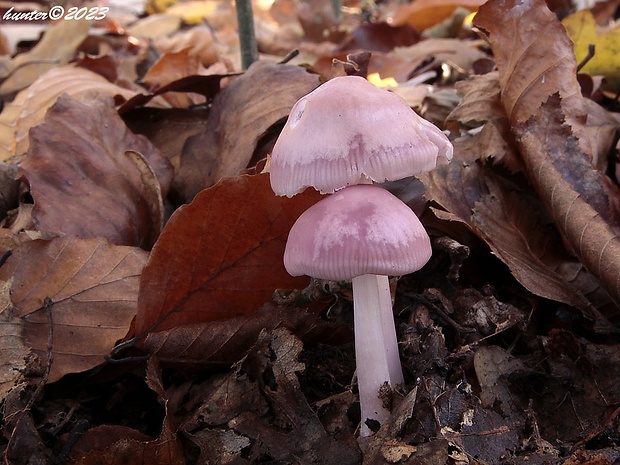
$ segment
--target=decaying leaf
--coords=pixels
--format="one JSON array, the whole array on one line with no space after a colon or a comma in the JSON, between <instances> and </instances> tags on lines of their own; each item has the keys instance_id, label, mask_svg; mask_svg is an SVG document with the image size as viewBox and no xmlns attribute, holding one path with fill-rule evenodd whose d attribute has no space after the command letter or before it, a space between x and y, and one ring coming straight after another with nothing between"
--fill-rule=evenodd
<instances>
[{"instance_id":1,"label":"decaying leaf","mask_svg":"<svg viewBox=\"0 0 620 465\"><path fill-rule=\"evenodd\" d=\"M305 371L304 365L298 361L303 344L283 327L272 331L263 331L255 345L234 371L227 375L224 383L220 381L219 394L221 409L215 416L208 413L196 415L196 420L187 424L186 428L194 433L221 427L223 420L237 437L250 439L245 452L247 463L255 463L259 457L270 456L274 461L310 463L319 463L327 465L354 465L360 463L360 450L352 441L352 435L348 435L350 440L337 440L327 433L303 394L296 373ZM252 402L251 406L245 402L246 398L263 398L262 402ZM200 407L208 410L209 403ZM200 434L194 440L200 441ZM244 392L242 396L234 394ZM201 448L209 447L205 443ZM205 399L211 402L215 399ZM210 437L204 434L202 438Z\"/></svg>"},{"instance_id":2,"label":"decaying leaf","mask_svg":"<svg viewBox=\"0 0 620 465\"><path fill-rule=\"evenodd\" d=\"M492 175L492 171L470 163L455 160L449 165L422 176L427 194L448 211L434 210L437 216L446 220L463 222L485 241L498 258L508 265L513 275L525 288L537 295L571 305L580 309L592 320L602 323L600 312L607 313L615 311L615 305L610 305L610 298L593 275L587 272L580 263L562 248L559 234L550 224L539 201L524 191L511 192L508 184L503 185ZM461 144L457 143L454 149L458 157L461 153ZM479 144L468 144L476 148Z\"/></svg>"},{"instance_id":3,"label":"decaying leaf","mask_svg":"<svg viewBox=\"0 0 620 465\"><path fill-rule=\"evenodd\" d=\"M172 170L168 160L143 137L131 133L119 118L110 101L102 98L84 104L63 94L50 109L44 122L30 131L31 144L27 155L19 167L18 174L28 182L35 203L33 213L35 224L39 230L57 234L75 235L81 237L107 237L111 242L121 245L136 245L149 249L161 229L161 198L166 195L171 180ZM143 158L128 156L127 150L139 152ZM159 188L160 194L152 194ZM160 186L152 186L155 181Z\"/></svg>"},{"instance_id":4,"label":"decaying leaf","mask_svg":"<svg viewBox=\"0 0 620 465\"><path fill-rule=\"evenodd\" d=\"M49 369L48 382L54 381L66 374L88 370L104 362L104 356L110 352L117 341L125 336L136 311L139 277L146 260L147 253L137 248L111 245L102 239L83 240L67 237L49 241L35 240L18 245L4 265L0 269L0 281L8 282L12 280L11 299L15 309L15 315L21 319L21 337L26 347L37 354L44 369Z\"/></svg>"},{"instance_id":5,"label":"decaying leaf","mask_svg":"<svg viewBox=\"0 0 620 465\"><path fill-rule=\"evenodd\" d=\"M595 276L618 306L620 302L619 266L615 259L620 251L620 243L616 232L617 224L599 173L593 169L591 147L583 122L586 106L576 79L576 64L571 42L556 17L549 11L544 2L533 0L518 4L510 0L489 3L482 7L476 17L476 23L486 31L497 62L502 101L513 135L517 138L530 183L534 186L556 227L587 269ZM535 46L542 34L555 45L551 48ZM507 28L515 29L510 40L506 33ZM615 318L615 313L609 313L608 317Z\"/></svg>"},{"instance_id":6,"label":"decaying leaf","mask_svg":"<svg viewBox=\"0 0 620 465\"><path fill-rule=\"evenodd\" d=\"M303 288L307 279L290 277L283 267L282 258L288 231L299 215L320 198L317 193L309 190L291 199L277 198L270 188L268 174L225 179L200 193L193 202L177 210L168 222L152 251L141 281L138 315L136 319L136 335L143 335L152 331L157 332L192 323L202 323L252 312L271 299L272 294L276 288Z\"/></svg>"},{"instance_id":7,"label":"decaying leaf","mask_svg":"<svg viewBox=\"0 0 620 465\"><path fill-rule=\"evenodd\" d=\"M203 134L190 138L184 148L178 175L184 189L184 198L189 202L200 190L212 185L225 176L234 176L247 167L260 139L272 125L287 116L291 108L296 101L319 85L319 76L311 74L301 67L268 63L264 61L259 61L250 67L247 72L225 88L216 96Z\"/></svg>"}]
</instances>

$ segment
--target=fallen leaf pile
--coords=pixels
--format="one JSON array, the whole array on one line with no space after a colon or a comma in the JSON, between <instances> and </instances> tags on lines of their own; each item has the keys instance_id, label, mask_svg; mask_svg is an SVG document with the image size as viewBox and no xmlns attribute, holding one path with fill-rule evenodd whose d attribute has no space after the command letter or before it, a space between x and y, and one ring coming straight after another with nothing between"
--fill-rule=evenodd
<instances>
[{"instance_id":1,"label":"fallen leaf pile","mask_svg":"<svg viewBox=\"0 0 620 465\"><path fill-rule=\"evenodd\" d=\"M619 115L618 0L606 0L586 10L567 0L479 0L345 1L337 11L332 0L257 0L252 3L260 60L242 70L234 2L152 0L122 4L110 0L103 20L20 21L6 16L0 29L0 445L4 464L396 464L611 464L620 462L620 267ZM292 198L276 197L269 184L269 154L295 101L330 79L342 75L361 75L403 97L412 108L446 132L454 144L454 160L432 172L385 186L417 212L432 238L433 258L420 272L392 279L394 306L405 383L396 394L391 417L364 443L358 437L360 415L355 374L351 283L290 277L281 262L288 233L298 216L322 197L311 189ZM44 10L43 3L3 2L0 12Z\"/></svg>"}]
</instances>

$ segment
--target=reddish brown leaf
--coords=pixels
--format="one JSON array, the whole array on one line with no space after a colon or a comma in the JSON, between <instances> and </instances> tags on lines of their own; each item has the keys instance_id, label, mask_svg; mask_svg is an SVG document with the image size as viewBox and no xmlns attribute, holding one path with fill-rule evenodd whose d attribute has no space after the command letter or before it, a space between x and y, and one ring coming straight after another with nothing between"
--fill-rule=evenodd
<instances>
[{"instance_id":1,"label":"reddish brown leaf","mask_svg":"<svg viewBox=\"0 0 620 465\"><path fill-rule=\"evenodd\" d=\"M102 239L81 240L64 236L50 241L36 240L17 245L8 261L0 269L0 281L12 281L11 296L16 316L21 319L22 331L21 335L26 345L38 355L44 368L51 362L48 380L52 382L66 374L88 370L104 362L104 356L110 352L116 342L127 334L131 320L136 313L139 277L147 257L147 253L137 248L111 245Z\"/></svg>"},{"instance_id":2,"label":"reddish brown leaf","mask_svg":"<svg viewBox=\"0 0 620 465\"><path fill-rule=\"evenodd\" d=\"M282 263L283 251L289 229L300 214L319 199L319 194L309 190L291 199L277 198L270 189L268 174L223 179L216 185L200 193L193 202L177 210L170 219L153 249L141 281L138 315L136 319L136 332L139 336L152 331L162 331L186 324L206 322L252 312L270 299L275 288L301 288L308 282L304 278L290 278Z\"/></svg>"},{"instance_id":3,"label":"reddish brown leaf","mask_svg":"<svg viewBox=\"0 0 620 465\"><path fill-rule=\"evenodd\" d=\"M364 50L382 52L387 52L397 47L405 47L413 44L419 41L421 37L420 33L415 30L408 25L393 27L386 23L381 22L377 23L366 23L361 25L351 33L351 36L339 46L337 50L341 52L348 50Z\"/></svg>"},{"instance_id":4,"label":"reddish brown leaf","mask_svg":"<svg viewBox=\"0 0 620 465\"><path fill-rule=\"evenodd\" d=\"M30 131L31 144L27 156L20 165L18 173L28 181L35 204L33 214L35 225L42 231L86 237L107 237L111 242L122 245L137 245L148 248L155 240L161 228L161 205L151 205L155 200L153 183L157 182L164 198L171 180L172 170L168 160L143 137L129 132L109 101L100 98L85 104L63 94L49 111L45 122ZM139 152L149 164L150 168L137 158L126 154L128 150Z\"/></svg>"},{"instance_id":5,"label":"reddish brown leaf","mask_svg":"<svg viewBox=\"0 0 620 465\"><path fill-rule=\"evenodd\" d=\"M237 175L240 171L248 166L259 140L272 125L287 116L296 101L319 85L319 76L310 73L298 66L276 64L260 61L250 67L247 72L225 88L216 96L203 134L190 138L183 150L179 175L180 181L183 186L184 197L188 202L201 190L214 184L223 177Z\"/></svg>"}]
</instances>

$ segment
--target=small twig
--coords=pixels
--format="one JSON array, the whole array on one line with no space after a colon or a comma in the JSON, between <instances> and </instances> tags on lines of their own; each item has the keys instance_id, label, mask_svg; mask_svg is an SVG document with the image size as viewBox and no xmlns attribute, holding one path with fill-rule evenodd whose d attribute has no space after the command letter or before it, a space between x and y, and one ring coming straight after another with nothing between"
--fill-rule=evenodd
<instances>
[{"instance_id":1,"label":"small twig","mask_svg":"<svg viewBox=\"0 0 620 465\"><path fill-rule=\"evenodd\" d=\"M258 60L258 51L254 28L253 15L251 1L249 0L236 0L236 8L238 24L238 32L240 45L242 68L245 70L253 63Z\"/></svg>"},{"instance_id":2,"label":"small twig","mask_svg":"<svg viewBox=\"0 0 620 465\"><path fill-rule=\"evenodd\" d=\"M578 72L594 57L595 53L595 44L589 44L588 47L588 53L584 58L578 65L577 68L577 72Z\"/></svg>"},{"instance_id":3,"label":"small twig","mask_svg":"<svg viewBox=\"0 0 620 465\"><path fill-rule=\"evenodd\" d=\"M300 52L298 49L294 49L285 56L282 60L277 63L281 64L285 64L287 63L294 58L298 56Z\"/></svg>"}]
</instances>

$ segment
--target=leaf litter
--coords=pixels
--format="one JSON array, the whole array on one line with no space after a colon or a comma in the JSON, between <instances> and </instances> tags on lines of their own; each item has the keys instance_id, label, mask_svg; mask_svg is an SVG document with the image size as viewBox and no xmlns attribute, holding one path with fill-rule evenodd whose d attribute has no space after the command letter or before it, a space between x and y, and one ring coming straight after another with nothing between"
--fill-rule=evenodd
<instances>
[{"instance_id":1,"label":"leaf litter","mask_svg":"<svg viewBox=\"0 0 620 465\"><path fill-rule=\"evenodd\" d=\"M3 162L0 279L0 383L2 431L0 446L4 463L313 464L611 464L620 460L619 318L618 225L618 104L611 92L618 71L613 68L613 4L575 13L572 3L528 0L377 2L349 2L337 16L330 1L253 3L261 60L241 71L233 8L227 4L148 1L143 17L114 11L100 24L64 21L48 28L39 42L1 60L0 156ZM294 102L331 77L348 73L375 76L449 134L455 145L453 162L428 174L388 186L420 215L433 240L434 257L423 270L391 281L405 383L394 395L392 416L365 442L358 439L359 416L352 335L351 284L289 277L281 260L290 225L321 196L309 190L291 199L275 197L269 185L267 156ZM589 65L584 49L597 42ZM477 11L472 27L463 17Z\"/></svg>"}]
</instances>

